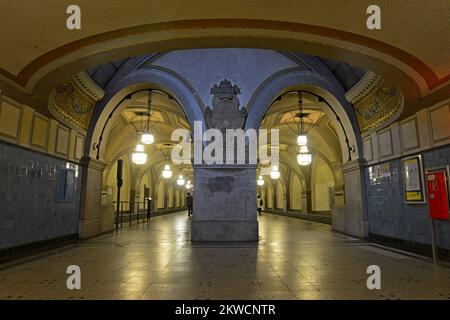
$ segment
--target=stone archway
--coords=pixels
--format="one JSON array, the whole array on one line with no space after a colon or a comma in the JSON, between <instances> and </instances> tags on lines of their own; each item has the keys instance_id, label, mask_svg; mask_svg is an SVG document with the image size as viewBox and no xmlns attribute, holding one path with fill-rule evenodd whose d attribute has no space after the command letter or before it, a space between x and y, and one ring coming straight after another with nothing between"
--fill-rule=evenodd
<instances>
[{"instance_id":1,"label":"stone archway","mask_svg":"<svg viewBox=\"0 0 450 320\"><path fill-rule=\"evenodd\" d=\"M119 114L121 110L115 110L121 100L134 92L149 89L158 89L171 94L182 108L191 127L194 128L194 121L200 121L204 124L204 119L202 109L189 86L180 79L164 71L155 69L141 69L130 73L117 81L114 86L107 91L104 98L97 104L87 132L84 152L86 156L93 158L101 159L105 144L101 141L108 136L108 122ZM94 148L94 145L99 146L100 150Z\"/></svg>"},{"instance_id":2,"label":"stone archway","mask_svg":"<svg viewBox=\"0 0 450 320\"><path fill-rule=\"evenodd\" d=\"M326 78L314 72L306 71L293 70L276 75L266 81L258 88L256 96L251 99L251 105L248 106L249 113L245 128L251 128L258 129L264 115L275 99L284 93L297 90L302 90L316 94L323 98L329 107L324 109L331 121L337 121L341 122L335 127L341 127L342 130L338 130L340 143L344 160L347 159L354 160L359 158L362 151L362 144L358 124L351 105L346 101L344 95L346 93L332 86ZM352 152L351 157L348 156L348 146L352 147Z\"/></svg>"},{"instance_id":3,"label":"stone archway","mask_svg":"<svg viewBox=\"0 0 450 320\"><path fill-rule=\"evenodd\" d=\"M117 81L106 93L105 97L97 104L87 133L84 154L82 162L83 168L81 205L80 209L79 238L88 238L113 229L113 223L106 230L104 221L110 221L112 213L111 207L107 209L101 205L101 195L103 172L107 165L103 156L110 128L111 121L118 117L123 107L118 107L122 100L134 92L151 89L157 89L168 93L176 100L183 110L191 129L194 125L194 120L203 122L203 114L194 95L183 81L164 71L153 69L143 69L133 71Z\"/></svg>"},{"instance_id":4,"label":"stone archway","mask_svg":"<svg viewBox=\"0 0 450 320\"><path fill-rule=\"evenodd\" d=\"M269 79L259 88L255 97L251 99L252 104L249 108L249 113L245 128L251 128L258 129L266 112L276 98L285 93L301 89L319 96L325 104L324 110L328 113L330 120L337 122L339 140L342 153L343 164L345 205L332 209L333 219L333 229L355 236L362 237L368 237L368 224L367 220L364 175L362 153L362 143L359 129L354 112L350 104L345 100L344 92L332 86L327 79L314 72L294 70L275 75Z\"/></svg>"}]
</instances>

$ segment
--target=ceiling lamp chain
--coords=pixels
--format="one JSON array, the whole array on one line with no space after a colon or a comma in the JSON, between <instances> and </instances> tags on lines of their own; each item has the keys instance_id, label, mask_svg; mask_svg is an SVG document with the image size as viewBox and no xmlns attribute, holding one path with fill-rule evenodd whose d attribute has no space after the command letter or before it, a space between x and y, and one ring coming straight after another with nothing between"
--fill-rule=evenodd
<instances>
[{"instance_id":1,"label":"ceiling lamp chain","mask_svg":"<svg viewBox=\"0 0 450 320\"><path fill-rule=\"evenodd\" d=\"M138 165L146 164L147 160L147 155L144 145L148 145L154 143L154 137L151 133L150 128L151 104L151 90L148 90L148 102L147 121L147 125L145 129L142 123L142 113L141 116L141 130L139 131L134 124L132 120L131 120L125 115L127 119L132 125L138 134L141 133L140 139L140 143L137 144L133 153L132 154L132 162Z\"/></svg>"},{"instance_id":2,"label":"ceiling lamp chain","mask_svg":"<svg viewBox=\"0 0 450 320\"><path fill-rule=\"evenodd\" d=\"M297 156L297 161L299 165L304 166L310 165L312 161L312 155L309 151L308 144L308 137L307 132L312 127L306 128L304 121L305 114L303 110L302 92L300 90L298 93L299 116L300 118L300 130L299 134L297 138L297 143L300 148L299 152L300 152Z\"/></svg>"}]
</instances>

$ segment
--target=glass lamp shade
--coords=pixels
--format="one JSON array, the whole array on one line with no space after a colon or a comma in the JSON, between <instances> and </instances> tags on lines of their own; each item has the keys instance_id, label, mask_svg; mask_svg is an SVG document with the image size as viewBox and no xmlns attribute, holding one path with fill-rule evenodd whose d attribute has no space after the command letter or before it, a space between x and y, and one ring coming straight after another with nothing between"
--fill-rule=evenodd
<instances>
[{"instance_id":1,"label":"glass lamp shade","mask_svg":"<svg viewBox=\"0 0 450 320\"><path fill-rule=\"evenodd\" d=\"M180 187L181 186L185 184L185 181L182 175L179 175L178 180L177 178L177 183Z\"/></svg>"},{"instance_id":2,"label":"glass lamp shade","mask_svg":"<svg viewBox=\"0 0 450 320\"><path fill-rule=\"evenodd\" d=\"M308 153L309 151L308 146L304 145L306 146L300 146L300 153Z\"/></svg>"},{"instance_id":3,"label":"glass lamp shade","mask_svg":"<svg viewBox=\"0 0 450 320\"><path fill-rule=\"evenodd\" d=\"M297 160L298 164L302 166L306 166L310 164L312 160L312 156L311 153L299 153L297 156Z\"/></svg>"},{"instance_id":4,"label":"glass lamp shade","mask_svg":"<svg viewBox=\"0 0 450 320\"><path fill-rule=\"evenodd\" d=\"M137 144L135 148L135 151L138 152L144 152L145 148L144 149L144 145L140 144Z\"/></svg>"},{"instance_id":5,"label":"glass lamp shade","mask_svg":"<svg viewBox=\"0 0 450 320\"><path fill-rule=\"evenodd\" d=\"M149 144L155 143L154 142L154 136L150 133L143 133L141 136L141 142L148 145Z\"/></svg>"},{"instance_id":6,"label":"glass lamp shade","mask_svg":"<svg viewBox=\"0 0 450 320\"><path fill-rule=\"evenodd\" d=\"M141 165L146 163L147 161L147 154L143 152L134 152L132 155L132 162L138 165Z\"/></svg>"},{"instance_id":7,"label":"glass lamp shade","mask_svg":"<svg viewBox=\"0 0 450 320\"><path fill-rule=\"evenodd\" d=\"M162 174L163 178L168 179L172 177L172 172L170 166L171 165L166 164L164 167L164 171L163 169Z\"/></svg>"},{"instance_id":8,"label":"glass lamp shade","mask_svg":"<svg viewBox=\"0 0 450 320\"><path fill-rule=\"evenodd\" d=\"M306 134L300 134L297 139L297 144L300 146L306 146L308 142L308 139Z\"/></svg>"},{"instance_id":9,"label":"glass lamp shade","mask_svg":"<svg viewBox=\"0 0 450 320\"><path fill-rule=\"evenodd\" d=\"M259 186L263 186L264 184L264 180L262 176L260 175L257 180L257 185Z\"/></svg>"},{"instance_id":10,"label":"glass lamp shade","mask_svg":"<svg viewBox=\"0 0 450 320\"><path fill-rule=\"evenodd\" d=\"M144 146L141 144L137 144L135 148L135 152L132 153L132 162L139 165L145 164L147 160L147 154L144 152L145 150Z\"/></svg>"},{"instance_id":11,"label":"glass lamp shade","mask_svg":"<svg viewBox=\"0 0 450 320\"><path fill-rule=\"evenodd\" d=\"M270 174L271 178L274 179L278 179L280 176L280 172L278 170L278 166L273 166L271 171Z\"/></svg>"}]
</instances>

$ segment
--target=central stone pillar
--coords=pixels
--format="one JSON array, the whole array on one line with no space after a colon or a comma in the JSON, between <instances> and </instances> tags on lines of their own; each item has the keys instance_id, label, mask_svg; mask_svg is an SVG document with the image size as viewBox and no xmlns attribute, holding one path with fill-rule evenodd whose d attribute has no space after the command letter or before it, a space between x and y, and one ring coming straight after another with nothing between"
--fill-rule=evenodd
<instances>
[{"instance_id":1,"label":"central stone pillar","mask_svg":"<svg viewBox=\"0 0 450 320\"><path fill-rule=\"evenodd\" d=\"M194 165L193 218L191 229L191 237L192 241L258 241L258 229L256 199L256 166L250 165Z\"/></svg>"}]
</instances>

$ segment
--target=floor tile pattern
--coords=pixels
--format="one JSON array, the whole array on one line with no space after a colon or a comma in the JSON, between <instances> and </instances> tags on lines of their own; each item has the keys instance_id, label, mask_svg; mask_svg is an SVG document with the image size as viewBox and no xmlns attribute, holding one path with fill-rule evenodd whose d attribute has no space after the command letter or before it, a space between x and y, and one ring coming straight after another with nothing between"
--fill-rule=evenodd
<instances>
[{"instance_id":1,"label":"floor tile pattern","mask_svg":"<svg viewBox=\"0 0 450 320\"><path fill-rule=\"evenodd\" d=\"M127 227L116 233L105 235L70 246L27 259L0 266L0 299L446 299L450 299L450 268L434 264L427 259L391 251L387 248L332 232L328 225L268 214L259 217L260 243L190 243L190 220L185 212L152 218L150 223ZM81 290L68 290L66 286L66 268L70 265L78 265L81 269ZM367 267L373 264L381 267L381 290L367 290Z\"/></svg>"}]
</instances>

